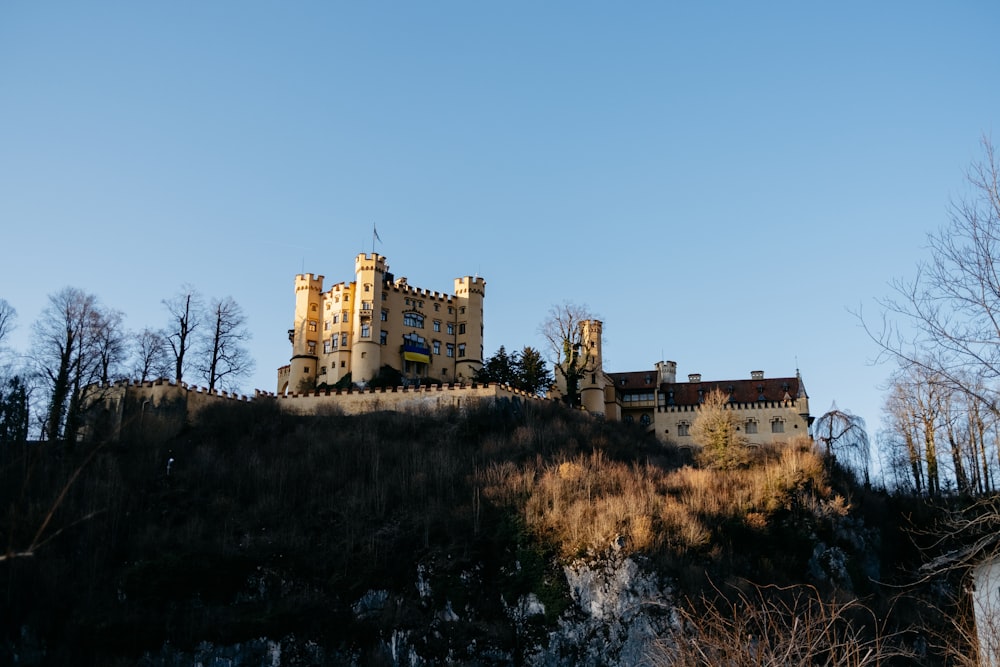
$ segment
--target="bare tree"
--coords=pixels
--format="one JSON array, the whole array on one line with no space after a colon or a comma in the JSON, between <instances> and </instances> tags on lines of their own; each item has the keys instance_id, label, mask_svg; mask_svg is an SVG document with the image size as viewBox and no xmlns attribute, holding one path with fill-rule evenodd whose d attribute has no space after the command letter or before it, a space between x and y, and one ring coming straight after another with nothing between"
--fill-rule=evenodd
<instances>
[{"instance_id":1,"label":"bare tree","mask_svg":"<svg viewBox=\"0 0 1000 667\"><path fill-rule=\"evenodd\" d=\"M204 339L199 359L199 369L210 390L221 388L231 389L235 388L234 382L253 371L254 363L243 343L252 337L246 326L246 318L240 306L230 297L214 300L208 309L205 322L210 328Z\"/></svg>"},{"instance_id":2,"label":"bare tree","mask_svg":"<svg viewBox=\"0 0 1000 667\"><path fill-rule=\"evenodd\" d=\"M869 465L871 453L869 440L864 419L847 411L842 411L834 404L828 412L818 418L814 427L815 438L825 449L827 456L833 459L839 458L843 464L860 476L866 486L870 485Z\"/></svg>"},{"instance_id":3,"label":"bare tree","mask_svg":"<svg viewBox=\"0 0 1000 667\"><path fill-rule=\"evenodd\" d=\"M146 328L134 336L132 354L131 377L144 382L148 380L161 378L170 374L171 369L170 348L166 338L161 332Z\"/></svg>"},{"instance_id":4,"label":"bare tree","mask_svg":"<svg viewBox=\"0 0 1000 667\"><path fill-rule=\"evenodd\" d=\"M79 289L68 287L49 297L49 303L34 325L34 360L48 384L49 401L44 434L50 439L63 438L71 442L75 437L79 422L79 410L78 397L83 386L92 379L99 366L99 347L97 336L103 317L96 297Z\"/></svg>"},{"instance_id":5,"label":"bare tree","mask_svg":"<svg viewBox=\"0 0 1000 667\"><path fill-rule=\"evenodd\" d=\"M124 314L117 310L97 311L93 323L94 329L93 333L95 349L97 356L97 379L104 384L121 379L123 374L121 369L127 357L128 344L123 326Z\"/></svg>"},{"instance_id":6,"label":"bare tree","mask_svg":"<svg viewBox=\"0 0 1000 667\"><path fill-rule=\"evenodd\" d=\"M548 343L556 381L563 395L564 402L576 407L580 401L580 380L587 373L593 371L594 358L584 344L583 337L583 323L588 320L596 319L585 306L567 302L561 305L552 307L547 318L540 326L539 331Z\"/></svg>"},{"instance_id":7,"label":"bare tree","mask_svg":"<svg viewBox=\"0 0 1000 667\"><path fill-rule=\"evenodd\" d=\"M884 325L877 331L865 323L865 327L884 352L934 374L938 380L966 393L973 393L995 414L999 413L997 383L1000 378L1000 273L996 264L1000 258L1000 166L991 141L986 136L981 140L983 159L972 164L967 173L970 194L951 206L949 225L929 236L930 259L918 265L916 277L911 281L897 280L892 285L895 295L882 301Z\"/></svg>"},{"instance_id":8,"label":"bare tree","mask_svg":"<svg viewBox=\"0 0 1000 667\"><path fill-rule=\"evenodd\" d=\"M195 335L203 320L203 304L201 296L191 285L185 284L175 296L162 302L167 309L170 316L169 323L165 331L166 337L174 359L174 378L179 383L183 381L183 374L187 356L196 342Z\"/></svg>"},{"instance_id":9,"label":"bare tree","mask_svg":"<svg viewBox=\"0 0 1000 667\"><path fill-rule=\"evenodd\" d=\"M676 608L676 631L659 642L651 658L654 665L681 667L699 667L719 665L734 667L758 667L763 665L811 667L820 664L832 667L860 667L887 664L891 658L916 657L901 646L900 638L887 630L874 612L858 600L843 602L825 599L811 586L753 586L730 599L716 589L714 598L706 596Z\"/></svg>"},{"instance_id":10,"label":"bare tree","mask_svg":"<svg viewBox=\"0 0 1000 667\"><path fill-rule=\"evenodd\" d=\"M4 299L0 298L0 347L3 346L4 341L13 329L16 316L16 310Z\"/></svg>"}]
</instances>

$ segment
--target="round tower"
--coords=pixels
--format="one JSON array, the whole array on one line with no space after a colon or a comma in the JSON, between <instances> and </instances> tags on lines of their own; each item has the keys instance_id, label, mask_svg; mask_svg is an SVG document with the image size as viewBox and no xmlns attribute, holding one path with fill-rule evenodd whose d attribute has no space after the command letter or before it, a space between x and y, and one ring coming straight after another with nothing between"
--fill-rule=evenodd
<instances>
[{"instance_id":1,"label":"round tower","mask_svg":"<svg viewBox=\"0 0 1000 667\"><path fill-rule=\"evenodd\" d=\"M351 305L353 329L352 333L351 370L353 382L358 383L370 381L377 375L382 365L380 336L381 328L382 289L387 266L385 257L375 253L369 254L359 253L355 261L355 281L354 299Z\"/></svg>"},{"instance_id":2,"label":"round tower","mask_svg":"<svg viewBox=\"0 0 1000 667\"><path fill-rule=\"evenodd\" d=\"M456 312L456 349L455 379L459 381L470 381L483 364L483 335L484 327L483 308L486 281L480 277L466 276L454 280Z\"/></svg>"},{"instance_id":3,"label":"round tower","mask_svg":"<svg viewBox=\"0 0 1000 667\"><path fill-rule=\"evenodd\" d=\"M581 403L587 411L597 414L605 414L605 391L606 381L603 369L602 346L602 335L603 323L599 320L584 320L580 322L582 350L581 354L585 355L584 373L580 382Z\"/></svg>"},{"instance_id":4,"label":"round tower","mask_svg":"<svg viewBox=\"0 0 1000 667\"><path fill-rule=\"evenodd\" d=\"M293 329L288 331L293 350L288 370L287 387L288 391L295 392L312 387L316 380L318 360L318 350L320 338L321 300L324 276L311 274L298 274L295 279L296 304Z\"/></svg>"}]
</instances>

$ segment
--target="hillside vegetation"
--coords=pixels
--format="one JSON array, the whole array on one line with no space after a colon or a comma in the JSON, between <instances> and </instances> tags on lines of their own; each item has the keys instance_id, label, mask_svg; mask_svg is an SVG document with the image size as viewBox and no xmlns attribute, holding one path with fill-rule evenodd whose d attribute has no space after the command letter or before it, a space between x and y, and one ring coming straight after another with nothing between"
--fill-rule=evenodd
<instances>
[{"instance_id":1,"label":"hillside vegetation","mask_svg":"<svg viewBox=\"0 0 1000 667\"><path fill-rule=\"evenodd\" d=\"M712 604L711 590L747 596L748 583L811 584L823 599L867 596L873 609L887 604L872 582L895 577L895 567L913 557L890 522L891 511L870 496L866 503L882 532L867 526L851 505L861 498L845 478L833 483L821 457L806 440L783 448L756 450L748 465L727 471L695 468L688 454L653 441L636 428L598 421L553 404L503 405L435 414L381 413L352 417L331 413L310 417L285 415L270 401L207 410L200 424L162 446L136 442L78 445L32 444L0 450L2 495L7 518L2 537L9 555L37 543L33 553L0 562L5 601L0 614L0 663L17 653L25 664L126 665L158 653L165 644L189 650L202 642L226 644L293 633L321 647L328 665L351 659L361 664L393 664L386 644L401 628L417 639L423 660L462 662L469 645L516 662L533 643L541 642L571 602L562 565L613 549L672 578L693 609ZM508 605L531 594L545 610L528 624L513 618ZM461 610L462 623L440 623L441 609Z\"/></svg>"}]
</instances>

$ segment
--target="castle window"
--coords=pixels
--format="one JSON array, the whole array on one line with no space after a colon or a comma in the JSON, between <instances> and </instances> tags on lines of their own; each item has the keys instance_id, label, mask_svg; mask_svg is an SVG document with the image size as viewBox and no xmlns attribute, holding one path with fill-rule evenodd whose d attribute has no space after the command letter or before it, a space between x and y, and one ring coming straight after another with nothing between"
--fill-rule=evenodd
<instances>
[{"instance_id":1,"label":"castle window","mask_svg":"<svg viewBox=\"0 0 1000 667\"><path fill-rule=\"evenodd\" d=\"M784 433L784 421L779 418L775 418L771 423L771 429L772 433Z\"/></svg>"},{"instance_id":2,"label":"castle window","mask_svg":"<svg viewBox=\"0 0 1000 667\"><path fill-rule=\"evenodd\" d=\"M748 420L745 425L745 430L746 434L758 434L758 424L756 420Z\"/></svg>"},{"instance_id":3,"label":"castle window","mask_svg":"<svg viewBox=\"0 0 1000 667\"><path fill-rule=\"evenodd\" d=\"M318 329L318 322L314 320L310 320L308 323L308 331L312 332L316 332Z\"/></svg>"},{"instance_id":4,"label":"castle window","mask_svg":"<svg viewBox=\"0 0 1000 667\"><path fill-rule=\"evenodd\" d=\"M325 366L321 366L319 373L321 375L325 375L327 372L327 367Z\"/></svg>"},{"instance_id":5,"label":"castle window","mask_svg":"<svg viewBox=\"0 0 1000 667\"><path fill-rule=\"evenodd\" d=\"M686 422L680 422L677 426L677 431L679 436L690 436L689 431L690 425Z\"/></svg>"},{"instance_id":6,"label":"castle window","mask_svg":"<svg viewBox=\"0 0 1000 667\"><path fill-rule=\"evenodd\" d=\"M459 334L465 334L466 332L466 324L464 323L460 323L459 326Z\"/></svg>"},{"instance_id":7,"label":"castle window","mask_svg":"<svg viewBox=\"0 0 1000 667\"><path fill-rule=\"evenodd\" d=\"M381 310L380 319L384 322L388 320L388 313L385 309Z\"/></svg>"},{"instance_id":8,"label":"castle window","mask_svg":"<svg viewBox=\"0 0 1000 667\"><path fill-rule=\"evenodd\" d=\"M339 322L339 314L334 314L333 317L332 322L335 324Z\"/></svg>"},{"instance_id":9,"label":"castle window","mask_svg":"<svg viewBox=\"0 0 1000 667\"><path fill-rule=\"evenodd\" d=\"M317 305L315 304L311 304L310 309L311 312L316 312L317 310Z\"/></svg>"},{"instance_id":10,"label":"castle window","mask_svg":"<svg viewBox=\"0 0 1000 667\"><path fill-rule=\"evenodd\" d=\"M450 335L454 335L454 326L452 323L448 323L447 326L447 334Z\"/></svg>"},{"instance_id":11,"label":"castle window","mask_svg":"<svg viewBox=\"0 0 1000 667\"><path fill-rule=\"evenodd\" d=\"M634 419L633 415L629 414L624 416L624 421L626 424L630 424L634 423Z\"/></svg>"},{"instance_id":12,"label":"castle window","mask_svg":"<svg viewBox=\"0 0 1000 667\"><path fill-rule=\"evenodd\" d=\"M327 354L331 353L332 349L332 346L331 341L327 340L325 341L324 342L324 353Z\"/></svg>"},{"instance_id":13,"label":"castle window","mask_svg":"<svg viewBox=\"0 0 1000 667\"><path fill-rule=\"evenodd\" d=\"M341 346L343 347L347 347L348 343L348 335L346 332L341 334Z\"/></svg>"},{"instance_id":14,"label":"castle window","mask_svg":"<svg viewBox=\"0 0 1000 667\"><path fill-rule=\"evenodd\" d=\"M404 326L419 328L423 328L424 324L424 317L418 313L409 312L404 314L403 322Z\"/></svg>"},{"instance_id":15,"label":"castle window","mask_svg":"<svg viewBox=\"0 0 1000 667\"><path fill-rule=\"evenodd\" d=\"M308 341L307 343L308 353L311 355L315 355L316 351L316 342L312 341Z\"/></svg>"},{"instance_id":16,"label":"castle window","mask_svg":"<svg viewBox=\"0 0 1000 667\"><path fill-rule=\"evenodd\" d=\"M372 310L373 308L372 302L368 301L363 301L362 304L362 309L365 310Z\"/></svg>"},{"instance_id":17,"label":"castle window","mask_svg":"<svg viewBox=\"0 0 1000 667\"><path fill-rule=\"evenodd\" d=\"M364 291L367 292L371 291L371 284L365 283L364 286Z\"/></svg>"},{"instance_id":18,"label":"castle window","mask_svg":"<svg viewBox=\"0 0 1000 667\"><path fill-rule=\"evenodd\" d=\"M380 344L382 345L386 345L387 343L387 332L383 330L384 331L380 331Z\"/></svg>"},{"instance_id":19,"label":"castle window","mask_svg":"<svg viewBox=\"0 0 1000 667\"><path fill-rule=\"evenodd\" d=\"M455 348L454 344L448 343L446 346L446 356L449 357L454 357L455 349Z\"/></svg>"},{"instance_id":20,"label":"castle window","mask_svg":"<svg viewBox=\"0 0 1000 667\"><path fill-rule=\"evenodd\" d=\"M340 367L343 368L347 367L346 366L346 361L342 360L340 363Z\"/></svg>"},{"instance_id":21,"label":"castle window","mask_svg":"<svg viewBox=\"0 0 1000 667\"><path fill-rule=\"evenodd\" d=\"M369 338L371 333L371 325L368 323L362 323L360 329L360 334L362 338Z\"/></svg>"},{"instance_id":22,"label":"castle window","mask_svg":"<svg viewBox=\"0 0 1000 667\"><path fill-rule=\"evenodd\" d=\"M644 426L649 426L651 422L651 417L647 414L643 414L640 418L640 425L646 427Z\"/></svg>"},{"instance_id":23,"label":"castle window","mask_svg":"<svg viewBox=\"0 0 1000 667\"><path fill-rule=\"evenodd\" d=\"M433 331L436 332L440 332L441 330L441 322L437 320L434 320L433 325Z\"/></svg>"},{"instance_id":24,"label":"castle window","mask_svg":"<svg viewBox=\"0 0 1000 667\"><path fill-rule=\"evenodd\" d=\"M449 306L448 308L448 312L449 314L453 314L454 310L452 306Z\"/></svg>"},{"instance_id":25,"label":"castle window","mask_svg":"<svg viewBox=\"0 0 1000 667\"><path fill-rule=\"evenodd\" d=\"M440 307L440 304L436 303L434 305L434 309L435 311L439 311Z\"/></svg>"},{"instance_id":26,"label":"castle window","mask_svg":"<svg viewBox=\"0 0 1000 667\"><path fill-rule=\"evenodd\" d=\"M458 357L465 357L466 353L466 344L463 343L458 345Z\"/></svg>"},{"instance_id":27,"label":"castle window","mask_svg":"<svg viewBox=\"0 0 1000 667\"><path fill-rule=\"evenodd\" d=\"M466 306L465 308L464 306L460 308L460 314L465 314L466 310Z\"/></svg>"},{"instance_id":28,"label":"castle window","mask_svg":"<svg viewBox=\"0 0 1000 667\"><path fill-rule=\"evenodd\" d=\"M434 355L440 355L441 351L441 345L440 341L433 341L432 346Z\"/></svg>"},{"instance_id":29,"label":"castle window","mask_svg":"<svg viewBox=\"0 0 1000 667\"><path fill-rule=\"evenodd\" d=\"M336 350L338 346L338 336L334 335L330 341L331 345L332 350Z\"/></svg>"},{"instance_id":30,"label":"castle window","mask_svg":"<svg viewBox=\"0 0 1000 667\"><path fill-rule=\"evenodd\" d=\"M331 325L331 324L330 320L325 320L324 323L324 331L328 331L330 329Z\"/></svg>"}]
</instances>

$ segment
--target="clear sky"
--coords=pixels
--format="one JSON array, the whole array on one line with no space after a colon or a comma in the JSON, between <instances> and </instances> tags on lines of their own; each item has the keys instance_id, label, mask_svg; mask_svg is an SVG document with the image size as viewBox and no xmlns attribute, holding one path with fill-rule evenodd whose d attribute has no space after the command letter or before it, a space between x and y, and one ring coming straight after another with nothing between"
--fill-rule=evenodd
<instances>
[{"instance_id":1,"label":"clear sky","mask_svg":"<svg viewBox=\"0 0 1000 667\"><path fill-rule=\"evenodd\" d=\"M965 192L963 175L985 133L1000 141L1000 2L293 2L10 2L0 5L0 294L20 312L14 346L27 353L31 324L52 292L78 286L125 313L131 329L165 324L162 301L187 281L209 296L233 296L248 314L257 371L242 388L275 390L277 367L288 362L295 273L322 273L329 283L352 279L354 255L372 250L371 228L376 224L392 271L420 287L451 292L454 277L475 273L487 279L486 351L543 345L536 329L553 303L584 303L605 321L607 370L642 370L662 359L676 360L680 377L698 371L707 379L740 379L759 368L772 378L801 371L818 416L835 401L877 427L887 366L871 366L876 351L849 311L862 307L873 316L891 278L910 276L925 251L925 235L946 222L949 202Z\"/></svg>"}]
</instances>

